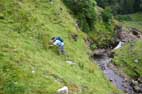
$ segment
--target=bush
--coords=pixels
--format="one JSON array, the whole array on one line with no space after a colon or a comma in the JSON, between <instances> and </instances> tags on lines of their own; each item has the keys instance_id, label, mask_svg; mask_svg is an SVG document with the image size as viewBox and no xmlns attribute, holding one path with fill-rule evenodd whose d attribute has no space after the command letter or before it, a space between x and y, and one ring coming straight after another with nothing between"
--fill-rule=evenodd
<instances>
[{"instance_id":1,"label":"bush","mask_svg":"<svg viewBox=\"0 0 142 94\"><path fill-rule=\"evenodd\" d=\"M112 15L113 17L112 11L110 7L106 7L103 12L102 15L104 23L105 22L110 23L112 20Z\"/></svg>"},{"instance_id":2,"label":"bush","mask_svg":"<svg viewBox=\"0 0 142 94\"><path fill-rule=\"evenodd\" d=\"M94 50L98 47L97 46L96 44L91 44L93 45L90 45L91 50Z\"/></svg>"},{"instance_id":3,"label":"bush","mask_svg":"<svg viewBox=\"0 0 142 94\"><path fill-rule=\"evenodd\" d=\"M86 32L91 31L94 29L94 24L96 19L96 15L95 8L96 2L93 0L63 0L63 1L68 8L71 9L71 10L76 18L78 19L78 23L79 27L83 30L82 31Z\"/></svg>"},{"instance_id":4,"label":"bush","mask_svg":"<svg viewBox=\"0 0 142 94\"><path fill-rule=\"evenodd\" d=\"M120 21L131 21L132 20L130 16L126 15L122 15L124 16L120 15L115 18L118 19Z\"/></svg>"}]
</instances>

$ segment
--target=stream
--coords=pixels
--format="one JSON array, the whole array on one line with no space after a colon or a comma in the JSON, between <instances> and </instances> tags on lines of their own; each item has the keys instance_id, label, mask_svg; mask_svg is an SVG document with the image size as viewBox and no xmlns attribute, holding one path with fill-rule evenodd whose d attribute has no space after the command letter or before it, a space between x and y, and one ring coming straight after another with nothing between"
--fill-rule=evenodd
<instances>
[{"instance_id":1,"label":"stream","mask_svg":"<svg viewBox=\"0 0 142 94\"><path fill-rule=\"evenodd\" d=\"M113 58L109 57L110 56L106 53L107 51L103 49L103 52L102 50L101 52L102 49L99 49L98 54L94 54L93 57L95 60L95 61L100 67L107 78L111 82L119 89L124 91L125 92L129 94L134 94L133 91L132 87L131 87L129 82L125 80L125 78L121 76L112 69L109 67L109 64L113 65L111 61L112 59ZM110 49L109 51L111 51ZM100 51L100 54L99 52Z\"/></svg>"},{"instance_id":2,"label":"stream","mask_svg":"<svg viewBox=\"0 0 142 94\"><path fill-rule=\"evenodd\" d=\"M105 49L96 49L93 53L92 57L95 61L95 63L97 63L100 67L102 70L104 74L111 83L112 81L113 85L114 85L119 89L123 91L127 94L142 94L142 77L134 78L127 79L130 78L121 70L116 67L112 62L112 60L114 56L113 57L114 53L113 55L114 50L119 49L125 45L127 43L132 42L130 41L142 40L142 32L135 28L130 28L126 30L123 26L118 26L117 28L116 26L116 31L117 35L115 39L117 41L115 41L116 43L115 44L111 44L107 49L103 48Z\"/></svg>"}]
</instances>

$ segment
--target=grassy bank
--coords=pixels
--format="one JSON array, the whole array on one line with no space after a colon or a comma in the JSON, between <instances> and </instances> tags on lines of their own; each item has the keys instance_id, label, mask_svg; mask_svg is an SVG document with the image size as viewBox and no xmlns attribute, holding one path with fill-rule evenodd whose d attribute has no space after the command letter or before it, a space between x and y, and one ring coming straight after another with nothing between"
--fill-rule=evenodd
<instances>
[{"instance_id":1,"label":"grassy bank","mask_svg":"<svg viewBox=\"0 0 142 94\"><path fill-rule=\"evenodd\" d=\"M75 21L69 13L69 11L63 4L60 0L55 0L51 1L45 0L1 0L0 3L0 63L0 94L55 94L58 88L60 88L65 85L67 85L72 94L117 94L119 91L114 88L107 80L99 68L89 60L88 54L89 50L87 46L84 41L86 35L79 30L75 25ZM54 48L49 48L48 41L53 36L60 36L64 39L65 43L65 49L69 55L67 56L59 55L57 49L53 47ZM77 41L75 41L71 38L71 34L76 34L79 36ZM70 60L76 63L74 66L70 65L66 63L66 60Z\"/></svg>"},{"instance_id":2,"label":"grassy bank","mask_svg":"<svg viewBox=\"0 0 142 94\"><path fill-rule=\"evenodd\" d=\"M142 16L141 18L142 14L141 12L139 13L132 14L126 15L122 15L118 17L122 23L122 25L127 27L136 28L142 31L142 26L141 28L142 24Z\"/></svg>"},{"instance_id":3,"label":"grassy bank","mask_svg":"<svg viewBox=\"0 0 142 94\"><path fill-rule=\"evenodd\" d=\"M141 54L142 50L141 48L142 46L142 42L140 39L139 41L133 42L131 42L127 44L121 49L117 50L116 53L114 60L114 63L125 71L130 77L134 78L141 77L142 75L142 68L141 70L142 62L142 57L141 59L142 53Z\"/></svg>"},{"instance_id":4,"label":"grassy bank","mask_svg":"<svg viewBox=\"0 0 142 94\"><path fill-rule=\"evenodd\" d=\"M116 51L116 54L114 59L114 63L124 70L130 77L134 78L141 77L142 75L141 71L142 72L141 68L142 60L141 56L142 54L141 55L142 49L141 51L142 44L141 40L137 40L139 41L133 41L129 43L128 43L121 49ZM142 26L141 28L142 23L142 19L141 17L142 13L134 13L136 14L122 15L117 17L121 22L123 27L130 28L135 28L141 31L142 31Z\"/></svg>"}]
</instances>

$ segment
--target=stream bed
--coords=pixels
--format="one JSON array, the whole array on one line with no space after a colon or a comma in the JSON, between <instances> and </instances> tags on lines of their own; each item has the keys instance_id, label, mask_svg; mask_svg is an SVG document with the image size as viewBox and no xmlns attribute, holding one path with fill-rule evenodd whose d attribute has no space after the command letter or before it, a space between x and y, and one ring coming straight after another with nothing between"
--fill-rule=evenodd
<instances>
[{"instance_id":1,"label":"stream bed","mask_svg":"<svg viewBox=\"0 0 142 94\"><path fill-rule=\"evenodd\" d=\"M119 89L124 91L125 92L129 94L134 94L133 91L132 87L131 87L129 82L125 80L125 78L121 76L117 73L111 68L110 69L109 64L113 65L111 61L113 59L111 58L105 53L103 54L96 54L92 57L96 60L95 61L100 67L107 78L111 82Z\"/></svg>"}]
</instances>

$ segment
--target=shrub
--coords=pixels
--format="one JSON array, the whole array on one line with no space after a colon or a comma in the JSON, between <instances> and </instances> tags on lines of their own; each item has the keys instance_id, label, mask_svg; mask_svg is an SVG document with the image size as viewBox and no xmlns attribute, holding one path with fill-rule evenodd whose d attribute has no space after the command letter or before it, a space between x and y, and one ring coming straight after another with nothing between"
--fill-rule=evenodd
<instances>
[{"instance_id":1,"label":"shrub","mask_svg":"<svg viewBox=\"0 0 142 94\"><path fill-rule=\"evenodd\" d=\"M103 12L102 15L104 23L105 22L110 23L112 20L112 15L113 17L112 11L110 7L106 7Z\"/></svg>"},{"instance_id":2,"label":"shrub","mask_svg":"<svg viewBox=\"0 0 142 94\"><path fill-rule=\"evenodd\" d=\"M132 20L130 16L126 15L122 15L124 16L120 15L115 18L118 19L120 21L131 21Z\"/></svg>"},{"instance_id":3,"label":"shrub","mask_svg":"<svg viewBox=\"0 0 142 94\"><path fill-rule=\"evenodd\" d=\"M63 1L68 8L71 9L71 10L76 18L79 20L78 24L81 29L85 32L92 31L94 28L94 24L96 19L96 15L95 8L96 2L93 0L63 0Z\"/></svg>"},{"instance_id":4,"label":"shrub","mask_svg":"<svg viewBox=\"0 0 142 94\"><path fill-rule=\"evenodd\" d=\"M94 43L95 44L90 45L91 50L95 50L97 47L98 46Z\"/></svg>"}]
</instances>

